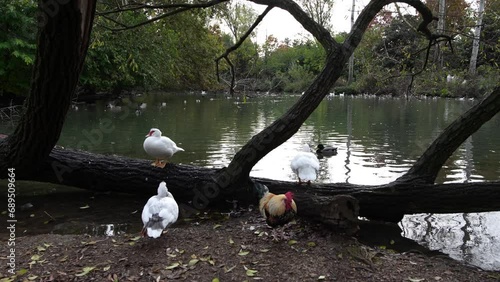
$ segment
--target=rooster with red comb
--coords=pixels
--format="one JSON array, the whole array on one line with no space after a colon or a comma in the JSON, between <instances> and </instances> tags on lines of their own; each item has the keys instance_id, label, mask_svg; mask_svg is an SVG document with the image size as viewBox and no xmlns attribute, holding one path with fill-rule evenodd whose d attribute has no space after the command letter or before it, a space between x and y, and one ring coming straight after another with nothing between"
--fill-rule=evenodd
<instances>
[{"instance_id":1,"label":"rooster with red comb","mask_svg":"<svg viewBox=\"0 0 500 282\"><path fill-rule=\"evenodd\" d=\"M297 213L297 207L295 202L293 199L293 192L287 192L284 194L276 194L270 193L268 187L258 182L255 182L255 187L260 197L259 205L259 209L262 215L265 219L267 224L272 227L282 226L288 223L293 220Z\"/></svg>"}]
</instances>

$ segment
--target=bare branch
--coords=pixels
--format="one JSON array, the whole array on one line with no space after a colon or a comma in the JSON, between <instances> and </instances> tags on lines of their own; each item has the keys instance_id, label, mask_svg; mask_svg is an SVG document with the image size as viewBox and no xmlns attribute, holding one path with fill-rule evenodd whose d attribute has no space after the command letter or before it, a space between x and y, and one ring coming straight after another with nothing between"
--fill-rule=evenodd
<instances>
[{"instance_id":1,"label":"bare branch","mask_svg":"<svg viewBox=\"0 0 500 282\"><path fill-rule=\"evenodd\" d=\"M448 41L453 51L452 42L452 37L444 34L432 34L428 27L431 22L439 19L432 15L431 11L424 3L419 0L373 0L362 11L353 27L351 32L344 42L343 47L350 53L352 53L359 43L365 31L376 14L386 5L393 3L395 4L399 2L405 3L415 8L420 14L423 20L415 30L425 36L429 41L429 45L425 48L426 52L426 55L423 67L418 71L410 74L411 78L410 84L408 86L407 93L410 93L413 83L415 77L423 72L427 66L431 47L443 40ZM415 28L411 25L402 17L405 22L413 29ZM399 6L396 5L399 14ZM419 53L424 50L420 50L416 53Z\"/></svg>"},{"instance_id":2,"label":"bare branch","mask_svg":"<svg viewBox=\"0 0 500 282\"><path fill-rule=\"evenodd\" d=\"M182 3L167 4L159 5L152 5L134 2L123 6L123 7L107 11L100 12L96 13L96 14L101 16L111 14L119 13L127 11L131 11L147 9L167 9L190 8L205 8L211 6L216 5L220 3L230 1L228 0L214 0L204 3L198 3L194 4Z\"/></svg>"},{"instance_id":3,"label":"bare branch","mask_svg":"<svg viewBox=\"0 0 500 282\"><path fill-rule=\"evenodd\" d=\"M165 18L188 10L199 8L206 8L214 6L221 3L229 1L230 0L214 0L207 2L203 3L187 4L180 4L158 5L151 5L141 4L141 5L123 9L117 9L112 11L102 12L97 14L102 16L106 15L126 11L131 11L141 9L167 9L171 8L175 9L143 22L130 26L118 22L107 17L106 19L110 20L123 27L121 28L107 28L110 30L115 31L119 31L136 28Z\"/></svg>"},{"instance_id":4,"label":"bare branch","mask_svg":"<svg viewBox=\"0 0 500 282\"><path fill-rule=\"evenodd\" d=\"M215 59L216 64L217 76L219 82L220 82L219 65L219 61L224 58L226 62L230 65L232 78L231 77L230 94L233 95L234 93L234 88L235 74L233 65L228 57L229 54L239 48L244 41L248 38L253 31L273 7L269 5L262 14L258 16L254 23L252 25L246 32L238 41L236 44L227 49L222 55Z\"/></svg>"},{"instance_id":5,"label":"bare branch","mask_svg":"<svg viewBox=\"0 0 500 282\"><path fill-rule=\"evenodd\" d=\"M102 15L102 17L114 23L119 26L123 27L124 29L128 29L128 26L110 17L106 15ZM111 29L112 31L112 29L106 26L102 26L107 29Z\"/></svg>"}]
</instances>

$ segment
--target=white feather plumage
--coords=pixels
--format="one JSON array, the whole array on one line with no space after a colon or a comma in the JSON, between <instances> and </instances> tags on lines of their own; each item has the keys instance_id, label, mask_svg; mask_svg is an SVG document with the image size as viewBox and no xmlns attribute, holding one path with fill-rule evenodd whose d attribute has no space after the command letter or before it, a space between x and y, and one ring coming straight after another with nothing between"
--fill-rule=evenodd
<instances>
[{"instance_id":1,"label":"white feather plumage","mask_svg":"<svg viewBox=\"0 0 500 282\"><path fill-rule=\"evenodd\" d=\"M300 182L307 182L316 180L318 172L320 168L319 160L317 159L316 155L311 152L308 145L304 145L301 152L298 153L292 160L290 165L292 170L297 176Z\"/></svg>"},{"instance_id":2,"label":"white feather plumage","mask_svg":"<svg viewBox=\"0 0 500 282\"><path fill-rule=\"evenodd\" d=\"M148 134L143 144L143 148L147 154L157 159L166 160L170 159L176 152L185 150L183 148L177 147L176 143L166 136L162 136L162 132L156 128L152 128Z\"/></svg>"},{"instance_id":3,"label":"white feather plumage","mask_svg":"<svg viewBox=\"0 0 500 282\"><path fill-rule=\"evenodd\" d=\"M178 205L172 195L168 190L165 182L161 182L158 188L158 195L153 196L149 199L144 207L141 217L144 225L142 233L150 237L157 238L161 235L164 229L175 222L178 218L179 210Z\"/></svg>"}]
</instances>

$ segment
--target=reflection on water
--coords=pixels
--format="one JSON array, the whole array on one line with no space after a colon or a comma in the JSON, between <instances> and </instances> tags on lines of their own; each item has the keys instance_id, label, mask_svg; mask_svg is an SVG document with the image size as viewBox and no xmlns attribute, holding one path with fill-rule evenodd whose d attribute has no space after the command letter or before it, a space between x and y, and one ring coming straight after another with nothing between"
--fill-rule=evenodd
<instances>
[{"instance_id":1,"label":"reflection on water","mask_svg":"<svg viewBox=\"0 0 500 282\"><path fill-rule=\"evenodd\" d=\"M500 212L492 212L488 213L453 214L443 215L424 214L410 215L406 215L400 224L403 231L403 236L414 240L432 250L441 250L455 259L464 261L471 264L476 265L489 270L500 270L500 245L499 241L500 227L498 223L500 216Z\"/></svg>"},{"instance_id":2,"label":"reflection on water","mask_svg":"<svg viewBox=\"0 0 500 282\"><path fill-rule=\"evenodd\" d=\"M52 184L40 184L24 181L16 181L17 194L16 201L16 217L17 221L16 228L17 235L30 235L42 233L71 234L87 234L96 235L100 234L113 235L124 233L139 233L142 226L140 216L143 206L149 197L112 193L98 193L56 185L52 185L52 189L44 189ZM2 213L1 220L7 220L7 215ZM41 186L43 192L37 191L36 186ZM25 205L29 208L19 208ZM1 238L6 234L0 234Z\"/></svg>"},{"instance_id":3,"label":"reflection on water","mask_svg":"<svg viewBox=\"0 0 500 282\"><path fill-rule=\"evenodd\" d=\"M58 145L106 154L115 154L145 159L149 158L142 149L142 144L149 128L156 127L187 151L174 155L172 162L211 167L220 167L228 165L233 155L252 137L284 113L296 100L298 96L276 96L242 99L227 97L223 95L145 95L95 103L74 105L68 115ZM314 147L319 143L339 148L336 156L320 159L321 170L318 181L372 185L388 183L407 171L420 155L448 124L469 108L473 102L443 99L409 100L390 98L335 96L324 100L296 134L257 163L250 175L283 180L295 180L289 164L304 142ZM440 250L456 258L487 268L500 269L498 246L500 246L499 213L482 213L484 214L422 215L406 216L401 223L405 236L411 238L432 249ZM437 179L437 183L485 181L500 181L500 117L497 116L466 141L450 158L441 171ZM43 210L63 222L89 222L87 233L114 234L121 232L136 232L138 214L132 214L136 209L141 209L145 199L135 202L131 200L129 204L112 208L114 212L109 212L109 206L102 205L102 210L77 210L70 216L70 210L74 209L75 203L59 206L55 209L34 204L41 216L48 219ZM12 124L0 124L0 134L13 131ZM68 232L71 224L59 227ZM51 229L47 232L59 232Z\"/></svg>"}]
</instances>

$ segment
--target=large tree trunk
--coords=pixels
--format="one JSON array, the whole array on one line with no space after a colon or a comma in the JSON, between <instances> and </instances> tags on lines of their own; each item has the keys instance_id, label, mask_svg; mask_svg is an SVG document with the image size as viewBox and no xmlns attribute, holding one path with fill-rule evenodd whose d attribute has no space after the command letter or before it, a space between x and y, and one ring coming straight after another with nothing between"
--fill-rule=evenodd
<instances>
[{"instance_id":1,"label":"large tree trunk","mask_svg":"<svg viewBox=\"0 0 500 282\"><path fill-rule=\"evenodd\" d=\"M447 127L433 142L407 173L400 177L398 181L408 182L412 181L416 182L433 183L439 171L446 161L460 145L483 125L500 111L500 84L490 94Z\"/></svg>"},{"instance_id":2,"label":"large tree trunk","mask_svg":"<svg viewBox=\"0 0 500 282\"><path fill-rule=\"evenodd\" d=\"M83 151L55 148L52 152L48 161L41 166L40 173L28 179L32 180L62 184L92 190L98 192L114 192L147 195L155 194L159 182L166 181L169 189L186 211L199 211L214 203L224 200L237 200L247 203L255 203L257 198L250 181L237 190L220 190L212 181L218 170L185 165L168 164L165 169L152 167L149 160L143 160L87 153ZM278 181L269 179L252 179L267 185L272 192L279 193L293 191L301 215L325 222L328 218L327 210L335 195L351 195L359 201L360 215L366 218L397 222L406 214L419 213L482 212L500 210L500 182L484 183L444 184L440 185L426 184L417 184L410 182L394 182L386 185L370 186L353 185L344 183L299 185L295 182Z\"/></svg>"},{"instance_id":3,"label":"large tree trunk","mask_svg":"<svg viewBox=\"0 0 500 282\"><path fill-rule=\"evenodd\" d=\"M8 167L16 168L16 174L29 174L36 170L41 163L45 161L58 139L68 110L79 79L88 46L95 9L95 0L63 1L48 1L44 0L39 2L39 13L38 17L40 28L38 37L36 57L31 85L31 92L27 101L26 109L14 132L2 145L0 149L0 168L4 174Z\"/></svg>"},{"instance_id":4,"label":"large tree trunk","mask_svg":"<svg viewBox=\"0 0 500 282\"><path fill-rule=\"evenodd\" d=\"M372 0L360 14L349 35L342 45L336 42L325 28L314 21L294 2L290 0L251 0L257 4L270 5L281 8L289 12L307 30L314 36L326 51L326 58L325 67L305 92L291 108L282 116L247 142L236 154L227 168L219 172L215 178L215 182L221 190L236 188L246 181L251 170L255 164L267 154L293 136L328 93L339 77L348 59L360 42L365 31L375 16L384 6L394 2L402 2L410 4L422 15L423 21L417 29L431 39L432 35L427 26L435 19L430 11L422 2L414 0L393 1L389 0Z\"/></svg>"}]
</instances>

